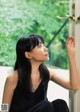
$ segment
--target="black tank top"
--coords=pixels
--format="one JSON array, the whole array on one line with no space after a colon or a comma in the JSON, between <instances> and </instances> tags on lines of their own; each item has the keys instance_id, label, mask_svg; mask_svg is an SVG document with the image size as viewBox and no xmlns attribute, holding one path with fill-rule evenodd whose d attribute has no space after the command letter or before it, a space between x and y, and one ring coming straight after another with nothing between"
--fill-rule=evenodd
<instances>
[{"instance_id":1,"label":"black tank top","mask_svg":"<svg viewBox=\"0 0 80 112\"><path fill-rule=\"evenodd\" d=\"M10 111L8 112L25 112L26 110L26 112L30 109L32 108L37 104L43 100L46 100L46 96L48 84L48 80L47 82L43 80L42 80L38 87L35 91L36 92L32 92L30 91L26 92L26 91L20 84L19 86L19 82L18 80L17 86L14 92L11 104L10 109Z\"/></svg>"}]
</instances>

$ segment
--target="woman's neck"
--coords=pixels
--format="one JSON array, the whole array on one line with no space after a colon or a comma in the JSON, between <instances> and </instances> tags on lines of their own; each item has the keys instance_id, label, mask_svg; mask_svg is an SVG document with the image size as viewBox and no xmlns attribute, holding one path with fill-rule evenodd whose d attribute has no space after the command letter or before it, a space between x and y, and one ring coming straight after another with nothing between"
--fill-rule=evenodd
<instances>
[{"instance_id":1,"label":"woman's neck","mask_svg":"<svg viewBox=\"0 0 80 112\"><path fill-rule=\"evenodd\" d=\"M39 75L39 67L41 63L37 62L33 63L31 63L32 69L31 74L37 75L38 73Z\"/></svg>"}]
</instances>

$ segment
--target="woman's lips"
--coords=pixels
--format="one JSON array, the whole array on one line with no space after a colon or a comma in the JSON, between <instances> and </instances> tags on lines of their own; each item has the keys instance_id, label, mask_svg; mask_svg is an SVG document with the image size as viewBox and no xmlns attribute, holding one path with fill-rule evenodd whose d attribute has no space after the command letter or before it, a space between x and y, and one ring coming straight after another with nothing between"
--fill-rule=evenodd
<instances>
[{"instance_id":1,"label":"woman's lips","mask_svg":"<svg viewBox=\"0 0 80 112\"><path fill-rule=\"evenodd\" d=\"M48 56L48 53L46 53L45 56Z\"/></svg>"}]
</instances>

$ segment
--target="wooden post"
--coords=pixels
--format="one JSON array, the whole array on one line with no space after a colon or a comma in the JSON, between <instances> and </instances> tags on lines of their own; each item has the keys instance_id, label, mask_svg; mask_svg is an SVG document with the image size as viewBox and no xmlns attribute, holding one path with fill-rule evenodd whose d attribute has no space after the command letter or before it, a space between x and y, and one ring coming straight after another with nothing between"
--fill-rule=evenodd
<instances>
[{"instance_id":1,"label":"wooden post","mask_svg":"<svg viewBox=\"0 0 80 112\"><path fill-rule=\"evenodd\" d=\"M69 22L69 36L71 36L75 37L75 20L74 21L75 18L75 2L73 0L69 0L69 16L74 18L74 19L70 19ZM74 92L73 91L69 91L69 108L70 112L74 112Z\"/></svg>"},{"instance_id":2,"label":"wooden post","mask_svg":"<svg viewBox=\"0 0 80 112\"><path fill-rule=\"evenodd\" d=\"M80 0L75 0L75 20L76 18L75 27L75 40L76 46L75 44L76 49L75 47L76 53L76 60L79 74L79 79L80 77L80 19L79 21L80 13ZM74 94L74 112L79 112L80 110L80 90Z\"/></svg>"}]
</instances>

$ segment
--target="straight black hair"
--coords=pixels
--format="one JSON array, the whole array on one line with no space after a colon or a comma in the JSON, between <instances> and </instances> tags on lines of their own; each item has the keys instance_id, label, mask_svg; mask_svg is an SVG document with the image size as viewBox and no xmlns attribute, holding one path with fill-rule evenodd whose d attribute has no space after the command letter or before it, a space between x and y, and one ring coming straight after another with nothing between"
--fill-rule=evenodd
<instances>
[{"instance_id":1,"label":"straight black hair","mask_svg":"<svg viewBox=\"0 0 80 112\"><path fill-rule=\"evenodd\" d=\"M38 35L33 35L35 34L27 36L22 37L17 41L16 48L16 60L14 68L14 70L17 70L18 72L18 80L23 87L28 90L31 90L31 64L29 60L29 58L28 60L25 56L25 52L27 51L30 52L31 51L38 45L39 45L40 42L44 43L44 41L42 37ZM42 79L45 79L45 82L48 82L49 78L49 72L47 68L44 64L41 64L39 67L39 69L40 75Z\"/></svg>"}]
</instances>

